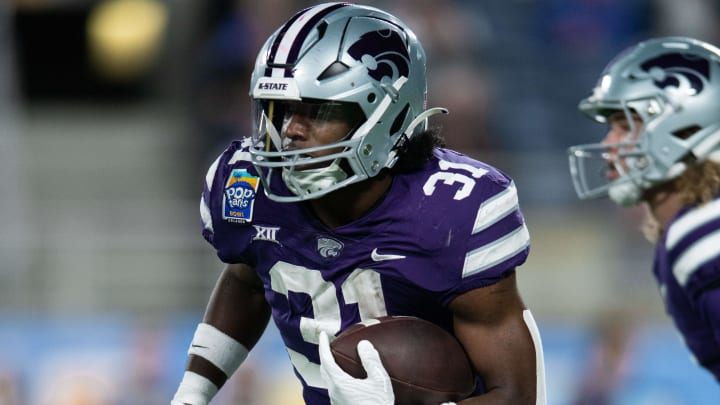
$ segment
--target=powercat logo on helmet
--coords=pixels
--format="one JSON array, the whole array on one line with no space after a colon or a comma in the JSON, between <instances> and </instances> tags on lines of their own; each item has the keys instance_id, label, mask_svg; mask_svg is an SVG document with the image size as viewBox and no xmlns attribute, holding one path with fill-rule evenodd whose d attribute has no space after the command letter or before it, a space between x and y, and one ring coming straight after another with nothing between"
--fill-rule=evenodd
<instances>
[{"instance_id":1,"label":"powercat logo on helmet","mask_svg":"<svg viewBox=\"0 0 720 405\"><path fill-rule=\"evenodd\" d=\"M349 47L348 52L353 58L363 63L368 69L368 75L379 82L384 78L388 77L392 83L400 77L408 77L410 60L406 43L397 32L387 29L384 30L374 31L363 34L354 44Z\"/></svg>"},{"instance_id":2,"label":"powercat logo on helmet","mask_svg":"<svg viewBox=\"0 0 720 405\"><path fill-rule=\"evenodd\" d=\"M293 78L283 78L263 77L258 79L257 83L252 93L253 98L260 99L273 99L296 100L300 100L300 95L298 86Z\"/></svg>"},{"instance_id":3,"label":"powercat logo on helmet","mask_svg":"<svg viewBox=\"0 0 720 405\"><path fill-rule=\"evenodd\" d=\"M669 87L674 87L688 95L696 95L702 92L710 77L710 68L709 61L691 54L679 53L666 53L643 62L640 67L653 78L653 83L658 87L662 89Z\"/></svg>"}]
</instances>

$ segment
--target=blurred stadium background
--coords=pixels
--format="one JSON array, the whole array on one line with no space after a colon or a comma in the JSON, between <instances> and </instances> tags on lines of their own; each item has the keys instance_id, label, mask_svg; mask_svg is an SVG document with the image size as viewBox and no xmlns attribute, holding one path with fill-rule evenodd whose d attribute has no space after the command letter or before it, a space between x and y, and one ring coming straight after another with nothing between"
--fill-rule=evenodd
<instances>
[{"instance_id":1,"label":"blurred stadium background","mask_svg":"<svg viewBox=\"0 0 720 405\"><path fill-rule=\"evenodd\" d=\"M311 2L283 0L5 0L0 3L0 387L0 405L133 405L168 404L183 371L186 349L221 267L201 236L197 205L206 168L229 140L248 131L247 83L257 50L272 29ZM714 0L406 0L368 1L397 14L413 27L429 53L429 104L449 107L451 115L433 121L443 127L449 146L494 164L515 178L533 240L531 258L519 271L520 287L539 324L545 348L549 404L718 404L720 389L709 374L696 367L665 315L650 270L652 249L638 231L640 211L623 211L605 202L577 202L566 167L565 148L571 144L599 140L603 130L576 112L576 103L589 92L603 66L615 53L638 40L657 35L686 35L720 43L720 6ZM213 404L299 404L298 387L278 335L272 325L248 360ZM607 397L593 402L591 391Z\"/></svg>"}]
</instances>

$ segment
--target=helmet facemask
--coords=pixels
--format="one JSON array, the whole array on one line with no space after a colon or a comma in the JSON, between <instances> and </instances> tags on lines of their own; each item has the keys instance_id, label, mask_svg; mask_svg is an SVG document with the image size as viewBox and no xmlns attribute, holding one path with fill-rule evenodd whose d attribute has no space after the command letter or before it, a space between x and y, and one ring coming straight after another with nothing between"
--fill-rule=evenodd
<instances>
[{"instance_id":1,"label":"helmet facemask","mask_svg":"<svg viewBox=\"0 0 720 405\"><path fill-rule=\"evenodd\" d=\"M628 127L626 135L619 141L610 143L605 142L573 146L569 150L570 171L577 194L582 199L598 198L607 195L616 203L625 206L637 204L642 196L642 190L651 186L647 179L652 177L653 163L653 156L651 152L651 135L647 129L652 127L652 120L661 113L663 104L654 99L645 99L626 102L611 103L607 102L592 106L585 105L583 111L592 116L596 121L610 125L610 116L614 112L621 112Z\"/></svg>"},{"instance_id":2,"label":"helmet facemask","mask_svg":"<svg viewBox=\"0 0 720 405\"><path fill-rule=\"evenodd\" d=\"M294 201L300 199L310 199L342 187L355 180L353 167L358 165L353 159L359 140L352 137L364 119L361 109L351 103L337 102L324 102L320 100L290 101L274 100L255 100L254 107L255 126L250 151L267 189L275 189L271 184L275 170L281 170L281 177L293 195L274 197L279 201ZM301 145L307 141L312 142L316 131L329 127L345 129L334 134L337 138L328 143L309 147L299 147L292 139L297 136L302 137ZM303 134L295 135L288 133L290 124L302 127Z\"/></svg>"}]
</instances>

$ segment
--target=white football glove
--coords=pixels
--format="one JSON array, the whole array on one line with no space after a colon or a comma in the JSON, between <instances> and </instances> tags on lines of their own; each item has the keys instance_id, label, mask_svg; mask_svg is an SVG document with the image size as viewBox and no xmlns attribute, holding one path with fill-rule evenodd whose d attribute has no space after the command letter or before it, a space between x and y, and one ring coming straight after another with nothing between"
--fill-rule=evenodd
<instances>
[{"instance_id":1,"label":"white football glove","mask_svg":"<svg viewBox=\"0 0 720 405\"><path fill-rule=\"evenodd\" d=\"M321 375L328 386L330 400L332 405L393 405L395 400L390 378L381 361L378 352L369 341L365 340L359 342L357 346L358 355L367 374L367 378L363 379L355 378L343 371L337 364L331 352L327 334L323 330L320 334L319 349Z\"/></svg>"}]
</instances>

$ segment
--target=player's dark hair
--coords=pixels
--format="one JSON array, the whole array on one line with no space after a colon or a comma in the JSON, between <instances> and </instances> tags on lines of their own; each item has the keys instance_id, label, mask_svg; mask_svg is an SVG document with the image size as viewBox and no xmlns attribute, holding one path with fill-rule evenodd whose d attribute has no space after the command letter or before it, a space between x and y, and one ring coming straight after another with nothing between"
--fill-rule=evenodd
<instances>
[{"instance_id":1,"label":"player's dark hair","mask_svg":"<svg viewBox=\"0 0 720 405\"><path fill-rule=\"evenodd\" d=\"M414 136L400 147L398 153L399 157L397 163L389 170L393 174L397 174L410 173L418 170L433 157L433 148L445 146L445 140L440 133L440 128L434 127Z\"/></svg>"}]
</instances>

